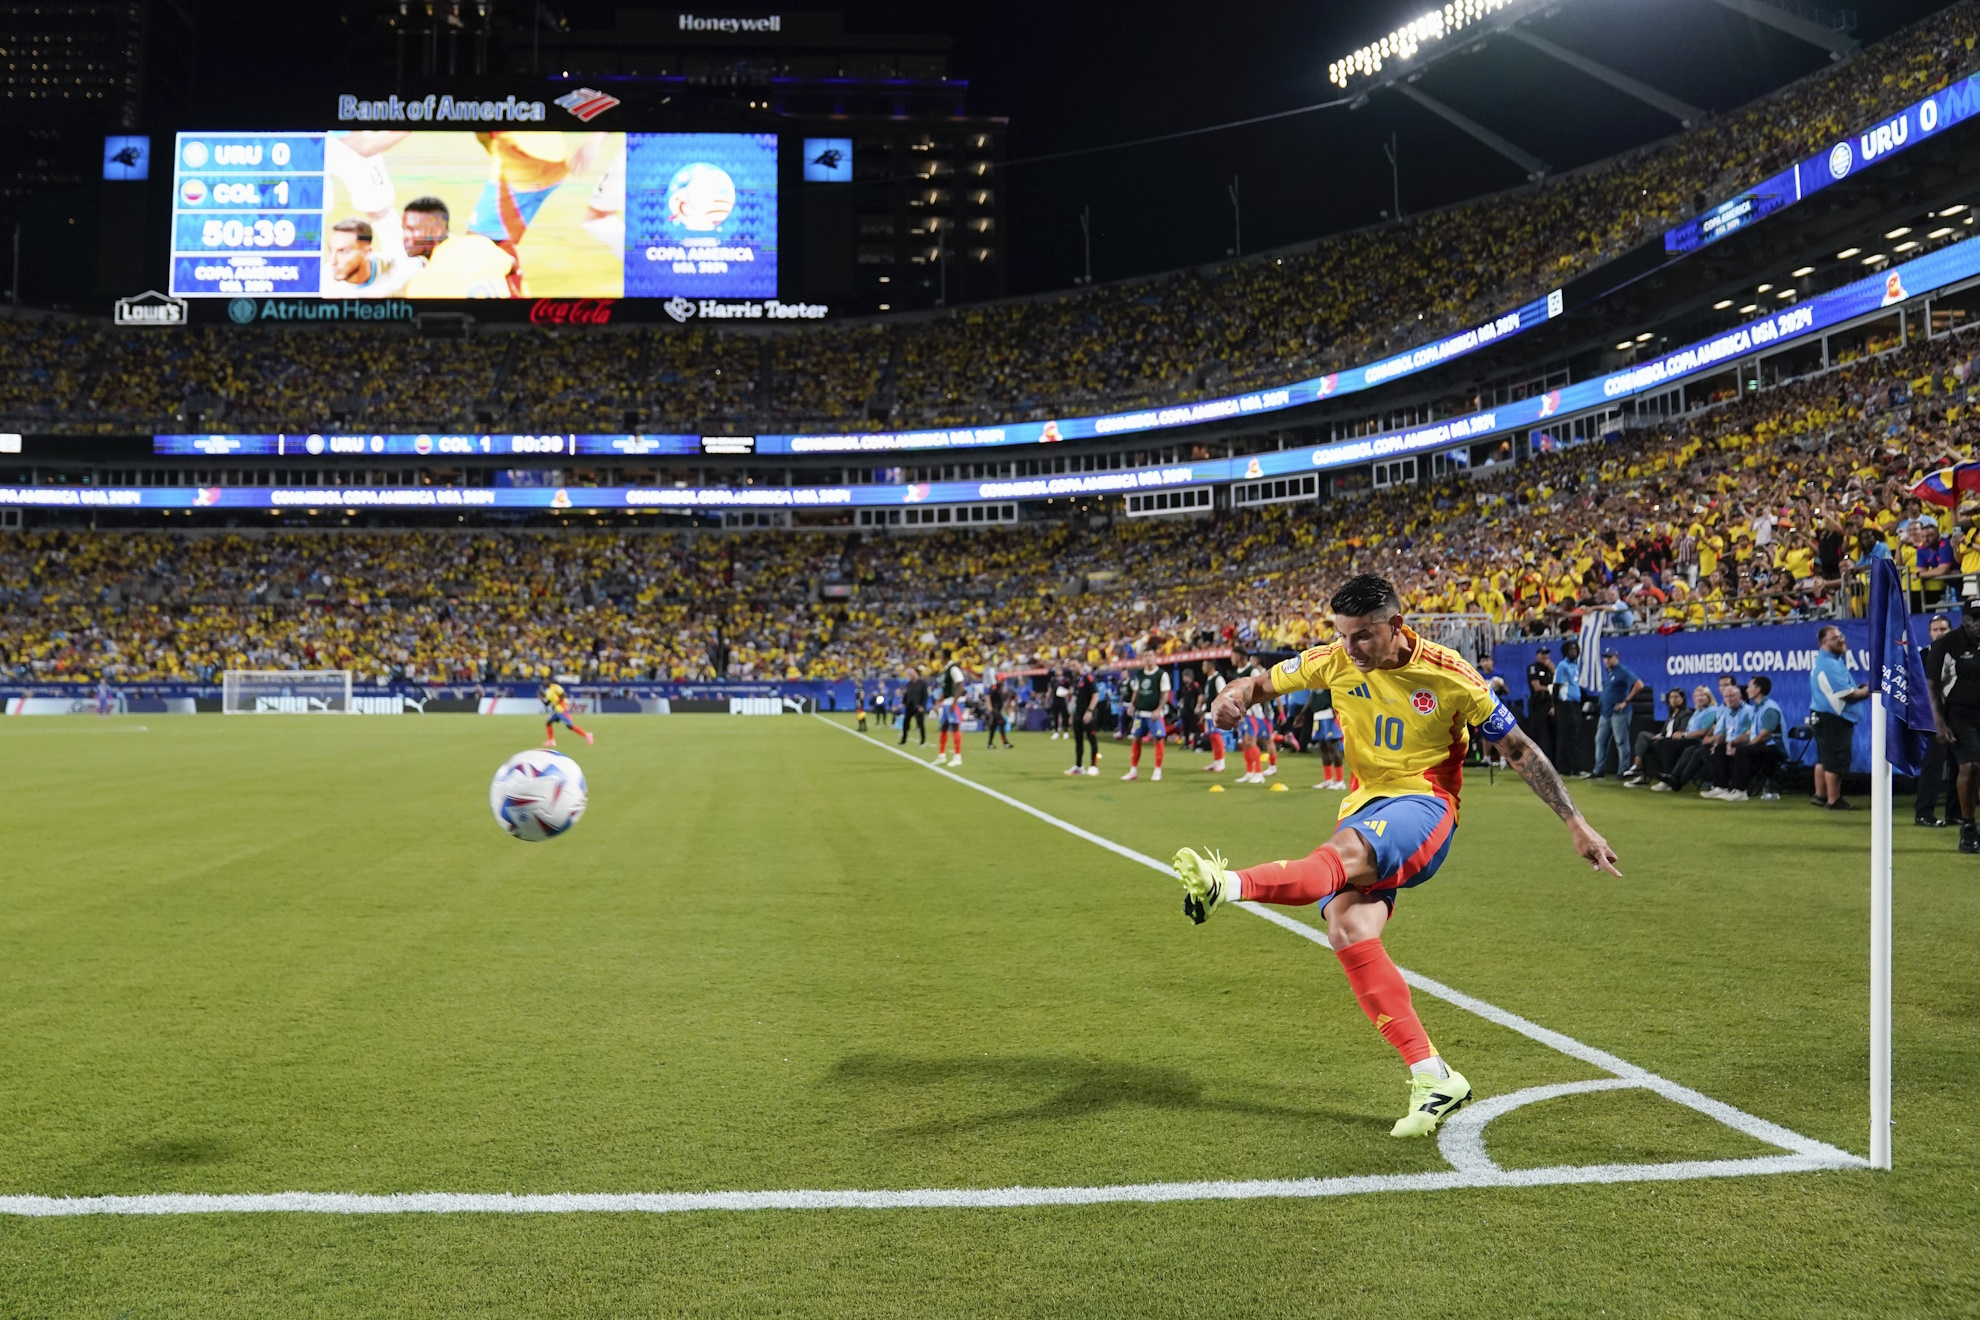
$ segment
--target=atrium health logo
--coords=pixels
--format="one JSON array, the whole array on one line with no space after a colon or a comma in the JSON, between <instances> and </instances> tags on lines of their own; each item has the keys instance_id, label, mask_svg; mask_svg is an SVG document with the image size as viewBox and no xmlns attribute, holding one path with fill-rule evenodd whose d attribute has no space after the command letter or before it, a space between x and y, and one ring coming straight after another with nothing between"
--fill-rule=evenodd
<instances>
[{"instance_id":1,"label":"atrium health logo","mask_svg":"<svg viewBox=\"0 0 1980 1320\"><path fill-rule=\"evenodd\" d=\"M679 323L684 323L694 316L696 311L695 304L686 298L677 295L666 300L662 306L667 315Z\"/></svg>"}]
</instances>

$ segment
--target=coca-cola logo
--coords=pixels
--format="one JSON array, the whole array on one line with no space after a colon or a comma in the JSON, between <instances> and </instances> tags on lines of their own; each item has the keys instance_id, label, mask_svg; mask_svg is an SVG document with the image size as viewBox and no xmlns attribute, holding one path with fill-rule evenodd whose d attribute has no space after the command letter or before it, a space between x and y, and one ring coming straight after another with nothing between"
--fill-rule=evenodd
<instances>
[{"instance_id":1,"label":"coca-cola logo","mask_svg":"<svg viewBox=\"0 0 1980 1320\"><path fill-rule=\"evenodd\" d=\"M610 299L553 299L545 298L536 300L531 309L530 322L540 325L605 325L611 321L614 304Z\"/></svg>"}]
</instances>

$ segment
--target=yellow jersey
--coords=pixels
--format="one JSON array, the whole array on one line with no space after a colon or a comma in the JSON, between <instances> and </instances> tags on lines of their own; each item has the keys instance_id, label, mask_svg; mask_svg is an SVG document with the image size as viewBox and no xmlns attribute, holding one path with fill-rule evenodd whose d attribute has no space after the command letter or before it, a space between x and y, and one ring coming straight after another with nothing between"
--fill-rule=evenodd
<instances>
[{"instance_id":1,"label":"yellow jersey","mask_svg":"<svg viewBox=\"0 0 1980 1320\"><path fill-rule=\"evenodd\" d=\"M1351 789L1338 813L1343 819L1375 798L1411 795L1436 795L1457 805L1470 727L1481 727L1494 741L1512 730L1515 720L1475 669L1448 648L1432 643L1404 627L1410 655L1400 668L1362 671L1353 664L1341 643L1309 649L1272 667L1268 682L1276 695L1305 690L1329 689L1342 736Z\"/></svg>"},{"instance_id":2,"label":"yellow jersey","mask_svg":"<svg viewBox=\"0 0 1980 1320\"><path fill-rule=\"evenodd\" d=\"M550 710L557 713L563 713L567 711L569 702L565 691L559 684L552 683L544 689L542 699L544 705Z\"/></svg>"}]
</instances>

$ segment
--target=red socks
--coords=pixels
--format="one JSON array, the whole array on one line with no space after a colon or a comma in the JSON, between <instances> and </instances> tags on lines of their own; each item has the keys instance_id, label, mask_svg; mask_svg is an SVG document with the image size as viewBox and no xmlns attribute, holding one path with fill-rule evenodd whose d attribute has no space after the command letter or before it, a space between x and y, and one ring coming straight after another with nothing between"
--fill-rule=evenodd
<instances>
[{"instance_id":1,"label":"red socks","mask_svg":"<svg viewBox=\"0 0 1980 1320\"><path fill-rule=\"evenodd\" d=\"M1240 871L1244 900L1270 903L1285 906L1301 906L1319 902L1345 888L1345 871L1342 859L1334 849L1323 845L1305 858L1268 863Z\"/></svg>"},{"instance_id":2,"label":"red socks","mask_svg":"<svg viewBox=\"0 0 1980 1320\"><path fill-rule=\"evenodd\" d=\"M1210 736L1210 748L1213 759L1221 761L1225 758L1225 746L1223 738L1220 732L1212 732Z\"/></svg>"},{"instance_id":3,"label":"red socks","mask_svg":"<svg viewBox=\"0 0 1980 1320\"><path fill-rule=\"evenodd\" d=\"M1130 751L1130 769L1138 768L1141 755L1142 739L1136 738L1132 740Z\"/></svg>"},{"instance_id":4,"label":"red socks","mask_svg":"<svg viewBox=\"0 0 1980 1320\"><path fill-rule=\"evenodd\" d=\"M1154 764L1157 769L1162 768L1163 764L1165 743L1161 740L1156 740L1153 745L1154 749Z\"/></svg>"},{"instance_id":5,"label":"red socks","mask_svg":"<svg viewBox=\"0 0 1980 1320\"><path fill-rule=\"evenodd\" d=\"M1241 748L1244 763L1248 773L1261 773L1263 768L1263 760L1261 754L1255 746L1246 746Z\"/></svg>"},{"instance_id":6,"label":"red socks","mask_svg":"<svg viewBox=\"0 0 1980 1320\"><path fill-rule=\"evenodd\" d=\"M1411 1066L1437 1053L1413 1008L1408 987L1377 937L1358 942L1336 952L1360 1007L1386 1040L1400 1052L1406 1064ZM1247 898L1251 883L1246 880Z\"/></svg>"}]
</instances>

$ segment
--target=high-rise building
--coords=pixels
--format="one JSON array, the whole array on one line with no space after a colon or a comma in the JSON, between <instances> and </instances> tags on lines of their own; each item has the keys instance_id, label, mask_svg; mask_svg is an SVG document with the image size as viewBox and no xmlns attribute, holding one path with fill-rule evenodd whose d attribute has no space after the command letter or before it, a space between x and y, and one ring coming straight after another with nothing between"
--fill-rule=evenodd
<instances>
[{"instance_id":1,"label":"high-rise building","mask_svg":"<svg viewBox=\"0 0 1980 1320\"><path fill-rule=\"evenodd\" d=\"M0 221L10 242L17 224L22 238L22 301L59 301L95 293L136 293L128 285L142 277L146 188L139 181L153 134L165 131L188 103L193 74L193 15L180 0L8 0L0 5Z\"/></svg>"}]
</instances>

